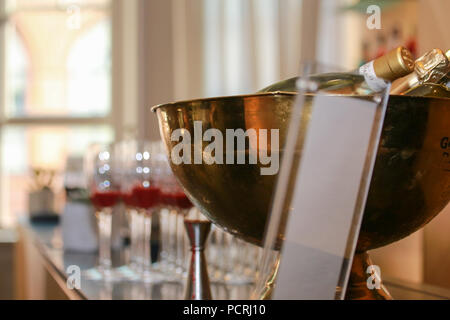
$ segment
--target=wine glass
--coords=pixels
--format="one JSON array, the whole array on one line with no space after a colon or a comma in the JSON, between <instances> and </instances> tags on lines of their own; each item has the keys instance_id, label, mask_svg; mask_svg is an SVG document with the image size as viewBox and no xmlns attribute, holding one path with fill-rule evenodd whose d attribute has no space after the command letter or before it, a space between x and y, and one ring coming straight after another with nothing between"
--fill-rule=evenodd
<instances>
[{"instance_id":1,"label":"wine glass","mask_svg":"<svg viewBox=\"0 0 450 320\"><path fill-rule=\"evenodd\" d=\"M160 213L162 233L162 240L161 263L168 279L175 282L179 280L179 270L178 266L179 258L179 248L178 243L180 234L184 233L184 225L180 224L179 217L177 211L177 200L176 196L177 190L177 182L169 166L167 158L163 153L160 153L158 158L157 165L160 177L159 181L161 193L161 206Z\"/></svg>"},{"instance_id":2,"label":"wine glass","mask_svg":"<svg viewBox=\"0 0 450 320\"><path fill-rule=\"evenodd\" d=\"M117 177L117 162L114 151L114 145L95 145L91 147L86 158L85 167L85 172L87 176L88 186L88 190L91 202L95 209L95 214L97 219L99 234L99 249L98 266L87 272L88 277L93 279L114 280L117 278L114 273L112 268L111 251L112 219L114 206L119 202L120 196L120 188Z\"/></svg>"},{"instance_id":3,"label":"wine glass","mask_svg":"<svg viewBox=\"0 0 450 320\"><path fill-rule=\"evenodd\" d=\"M131 192L133 204L137 209L141 219L142 233L141 245L142 267L142 278L144 282L149 283L162 282L163 278L159 272L152 266L151 242L152 230L152 216L156 213L159 208L160 200L160 190L157 181L158 176L154 171L154 163L153 156L155 152L154 146L149 142L142 141L137 143L137 147L133 153L134 160L132 165L133 171L131 178L132 183Z\"/></svg>"},{"instance_id":4,"label":"wine glass","mask_svg":"<svg viewBox=\"0 0 450 320\"><path fill-rule=\"evenodd\" d=\"M121 198L124 204L129 227L129 233L130 243L128 263L127 265L121 268L121 272L130 280L140 280L140 274L143 263L140 241L142 232L142 227L141 218L138 211L132 191L135 180L135 154L138 147L138 144L136 140L126 140L118 143L116 149L119 160L121 187Z\"/></svg>"},{"instance_id":5,"label":"wine glass","mask_svg":"<svg viewBox=\"0 0 450 320\"><path fill-rule=\"evenodd\" d=\"M171 238L173 226L171 222L170 207L169 200L167 196L167 187L170 183L171 178L171 173L166 156L162 149L162 144L159 142L154 142L152 146L153 153L152 157L153 175L155 183L160 191L159 198L158 216L159 220L159 251L158 260L156 264L158 269L166 274L166 277L170 278L169 276L172 265L172 243Z\"/></svg>"},{"instance_id":6,"label":"wine glass","mask_svg":"<svg viewBox=\"0 0 450 320\"><path fill-rule=\"evenodd\" d=\"M161 250L159 268L165 272L167 279L175 282L179 281L181 276L186 272L188 243L184 229L184 217L193 205L187 197L175 178L169 165L167 157L163 149L163 144L159 142L154 144L154 148L155 152L153 156L154 171L156 178L156 182L160 190L160 205L159 216L160 220Z\"/></svg>"},{"instance_id":7,"label":"wine glass","mask_svg":"<svg viewBox=\"0 0 450 320\"><path fill-rule=\"evenodd\" d=\"M176 229L177 231L175 235L176 239L176 249L175 264L176 268L175 270L176 274L183 278L186 274L187 268L187 253L189 250L189 245L184 226L184 221L189 212L193 207L192 202L188 198L183 190L179 184L175 181L172 191L170 195L172 199L173 206L177 227Z\"/></svg>"}]
</instances>

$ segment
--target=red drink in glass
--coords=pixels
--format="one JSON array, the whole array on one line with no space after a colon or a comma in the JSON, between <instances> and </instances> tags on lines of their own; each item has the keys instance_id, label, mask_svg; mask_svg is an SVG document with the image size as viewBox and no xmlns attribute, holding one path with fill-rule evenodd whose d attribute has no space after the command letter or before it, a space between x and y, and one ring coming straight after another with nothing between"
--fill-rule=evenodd
<instances>
[{"instance_id":1,"label":"red drink in glass","mask_svg":"<svg viewBox=\"0 0 450 320\"><path fill-rule=\"evenodd\" d=\"M160 196L160 200L161 204L168 206L175 206L174 200L170 193L165 192L161 192Z\"/></svg>"},{"instance_id":2,"label":"red drink in glass","mask_svg":"<svg viewBox=\"0 0 450 320\"><path fill-rule=\"evenodd\" d=\"M95 207L99 209L109 207L113 207L118 201L120 197L120 192L118 191L110 190L106 191L102 191L96 190L91 195L90 199L92 203Z\"/></svg>"},{"instance_id":3,"label":"red drink in glass","mask_svg":"<svg viewBox=\"0 0 450 320\"><path fill-rule=\"evenodd\" d=\"M188 209L192 207L193 207L193 205L184 192L180 191L176 191L174 192L162 192L161 195L161 203L168 206L175 207L182 209Z\"/></svg>"},{"instance_id":4,"label":"red drink in glass","mask_svg":"<svg viewBox=\"0 0 450 320\"><path fill-rule=\"evenodd\" d=\"M123 200L126 206L130 207L134 207L136 206L136 202L133 195L132 191L128 192L122 192L121 197L122 195L122 200Z\"/></svg>"},{"instance_id":5,"label":"red drink in glass","mask_svg":"<svg viewBox=\"0 0 450 320\"><path fill-rule=\"evenodd\" d=\"M154 207L158 205L160 201L160 195L161 193L159 188L153 186L145 187L140 185L134 187L132 191L134 205L140 208L147 209Z\"/></svg>"},{"instance_id":6,"label":"red drink in glass","mask_svg":"<svg viewBox=\"0 0 450 320\"><path fill-rule=\"evenodd\" d=\"M171 195L175 206L181 209L188 209L192 207L193 207L193 205L184 192L176 192Z\"/></svg>"}]
</instances>

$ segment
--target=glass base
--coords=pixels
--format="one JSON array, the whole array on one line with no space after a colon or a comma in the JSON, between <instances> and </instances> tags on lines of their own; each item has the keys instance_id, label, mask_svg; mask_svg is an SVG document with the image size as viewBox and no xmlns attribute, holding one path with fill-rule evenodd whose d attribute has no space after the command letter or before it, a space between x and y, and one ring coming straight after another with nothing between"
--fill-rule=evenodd
<instances>
[{"instance_id":1,"label":"glass base","mask_svg":"<svg viewBox=\"0 0 450 320\"><path fill-rule=\"evenodd\" d=\"M255 281L254 280L252 277L244 275L230 274L226 274L223 280L223 281L225 284L236 285L247 285L254 284Z\"/></svg>"},{"instance_id":2,"label":"glass base","mask_svg":"<svg viewBox=\"0 0 450 320\"><path fill-rule=\"evenodd\" d=\"M152 270L153 270L163 277L165 282L170 283L182 283L183 277L182 279L182 274L179 273L174 263L173 262L165 261L159 261L161 262L154 263L152 266Z\"/></svg>"},{"instance_id":3,"label":"glass base","mask_svg":"<svg viewBox=\"0 0 450 320\"><path fill-rule=\"evenodd\" d=\"M83 277L87 280L96 281L100 281L113 282L122 281L126 279L123 273L113 268L103 268L99 266L94 268L83 271Z\"/></svg>"},{"instance_id":4,"label":"glass base","mask_svg":"<svg viewBox=\"0 0 450 320\"><path fill-rule=\"evenodd\" d=\"M135 281L139 281L141 280L140 269L138 265L124 265L115 269L115 272L121 276L122 280Z\"/></svg>"},{"instance_id":5,"label":"glass base","mask_svg":"<svg viewBox=\"0 0 450 320\"><path fill-rule=\"evenodd\" d=\"M140 280L144 283L149 284L161 283L167 281L166 277L161 273L155 270L151 269L152 270L146 270L142 272L140 276Z\"/></svg>"}]
</instances>

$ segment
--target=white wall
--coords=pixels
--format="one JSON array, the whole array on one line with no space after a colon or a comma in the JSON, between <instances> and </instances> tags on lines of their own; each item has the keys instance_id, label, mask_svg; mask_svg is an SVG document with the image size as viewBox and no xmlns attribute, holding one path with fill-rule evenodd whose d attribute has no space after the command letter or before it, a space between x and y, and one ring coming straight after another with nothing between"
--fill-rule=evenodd
<instances>
[{"instance_id":1,"label":"white wall","mask_svg":"<svg viewBox=\"0 0 450 320\"><path fill-rule=\"evenodd\" d=\"M450 204L424 229L424 280L428 283L436 285L442 285L450 288ZM446 0L419 0L419 5L420 19L418 20L419 52L422 53L435 47L441 48L443 50L449 50L450 46L449 19L448 15L450 11L450 1Z\"/></svg>"}]
</instances>

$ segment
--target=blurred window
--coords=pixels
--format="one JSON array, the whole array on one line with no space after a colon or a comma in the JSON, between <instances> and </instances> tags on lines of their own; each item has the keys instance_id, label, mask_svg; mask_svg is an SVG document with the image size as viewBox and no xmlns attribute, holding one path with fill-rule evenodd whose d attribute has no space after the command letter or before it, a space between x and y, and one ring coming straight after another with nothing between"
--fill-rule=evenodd
<instances>
[{"instance_id":1,"label":"blurred window","mask_svg":"<svg viewBox=\"0 0 450 320\"><path fill-rule=\"evenodd\" d=\"M63 191L61 174L64 170L68 158L76 157L81 158L86 147L91 143L112 141L114 133L111 123L112 114L111 99L111 27L110 0L0 0L0 30L1 34L0 57L1 86L0 90L1 120L1 208L0 221L7 225L15 223L18 217L28 211L28 193L35 188L32 172L36 169L55 170L56 174L51 184L58 198L56 210L61 211Z\"/></svg>"}]
</instances>

